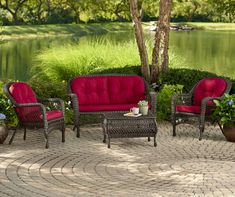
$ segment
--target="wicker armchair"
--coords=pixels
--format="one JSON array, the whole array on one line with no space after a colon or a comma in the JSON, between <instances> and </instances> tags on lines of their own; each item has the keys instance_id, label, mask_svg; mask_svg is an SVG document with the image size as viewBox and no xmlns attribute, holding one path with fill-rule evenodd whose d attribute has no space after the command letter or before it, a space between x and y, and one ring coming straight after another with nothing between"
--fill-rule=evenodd
<instances>
[{"instance_id":1,"label":"wicker armchair","mask_svg":"<svg viewBox=\"0 0 235 197\"><path fill-rule=\"evenodd\" d=\"M187 122L193 117L198 118L199 124L199 131L200 129L199 140L202 140L202 135L204 131L205 120L209 118L214 108L213 99L219 99L223 97L224 93L229 93L232 85L230 81L222 78L215 77L213 78L206 78L199 81L192 89L189 94L175 94L172 99L172 118L173 132L173 136L176 136L176 125Z\"/></svg>"},{"instance_id":2,"label":"wicker armchair","mask_svg":"<svg viewBox=\"0 0 235 197\"><path fill-rule=\"evenodd\" d=\"M46 144L46 148L49 148L48 136L51 131L55 129L58 129L62 131L62 142L66 141L65 140L65 132L64 109L64 102L60 99L56 98L44 99L37 99L36 95L32 89L27 83L21 82L12 82L4 85L4 91L14 106L15 111L19 120L19 126L24 128L24 135L23 139L26 140L26 128L44 128L44 136ZM9 142L11 144L17 131L16 127Z\"/></svg>"}]
</instances>

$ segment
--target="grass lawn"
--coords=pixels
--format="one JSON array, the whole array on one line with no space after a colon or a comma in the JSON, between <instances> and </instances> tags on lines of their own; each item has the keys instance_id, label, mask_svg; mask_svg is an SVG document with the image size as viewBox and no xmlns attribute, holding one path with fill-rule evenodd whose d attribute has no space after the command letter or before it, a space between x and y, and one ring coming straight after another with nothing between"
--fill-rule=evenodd
<instances>
[{"instance_id":1,"label":"grass lawn","mask_svg":"<svg viewBox=\"0 0 235 197\"><path fill-rule=\"evenodd\" d=\"M39 37L56 36L60 36L77 35L79 36L96 33L94 34L100 34L107 33L111 31L124 31L132 29L132 24L130 23L120 23L114 22L116 23L107 23L79 24L67 24L45 25L35 25L13 26L6 26L0 27L0 40L8 40L12 39L29 38Z\"/></svg>"},{"instance_id":2,"label":"grass lawn","mask_svg":"<svg viewBox=\"0 0 235 197\"><path fill-rule=\"evenodd\" d=\"M133 29L132 23L112 22L114 23L104 23L82 24L67 24L45 25L36 25L14 26L6 26L0 27L0 40L5 40L25 38L43 37L52 36L61 36L76 35L80 36L88 34L100 34L107 33L111 31L124 31L128 30ZM235 23L206 23L198 22L200 23L193 22L191 23L179 23L184 24L195 27L199 29L216 30L235 30ZM154 22L145 22L143 24L146 29ZM177 23L172 23L175 24Z\"/></svg>"},{"instance_id":3,"label":"grass lawn","mask_svg":"<svg viewBox=\"0 0 235 197\"><path fill-rule=\"evenodd\" d=\"M209 30L235 30L235 23L215 23L199 22L187 22L189 23L185 23L183 24L187 24L187 25L202 29Z\"/></svg>"}]
</instances>

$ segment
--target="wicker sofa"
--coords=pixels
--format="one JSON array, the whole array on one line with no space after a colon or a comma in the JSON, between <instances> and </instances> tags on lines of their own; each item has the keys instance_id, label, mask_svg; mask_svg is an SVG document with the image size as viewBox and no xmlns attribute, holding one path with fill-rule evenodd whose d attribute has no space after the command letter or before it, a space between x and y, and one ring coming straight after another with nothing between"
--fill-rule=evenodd
<instances>
[{"instance_id":1,"label":"wicker sofa","mask_svg":"<svg viewBox=\"0 0 235 197\"><path fill-rule=\"evenodd\" d=\"M156 97L155 92L149 92L148 85L142 77L135 75L119 75L114 74L110 75L92 75L80 76L76 77L69 81L68 88L72 104L72 107L74 111L74 130L77 129L77 137L80 137L79 120L80 115L85 114L103 114L108 112L129 111L133 107L137 106L138 101L143 100L148 100L150 105L150 109L155 115Z\"/></svg>"}]
</instances>

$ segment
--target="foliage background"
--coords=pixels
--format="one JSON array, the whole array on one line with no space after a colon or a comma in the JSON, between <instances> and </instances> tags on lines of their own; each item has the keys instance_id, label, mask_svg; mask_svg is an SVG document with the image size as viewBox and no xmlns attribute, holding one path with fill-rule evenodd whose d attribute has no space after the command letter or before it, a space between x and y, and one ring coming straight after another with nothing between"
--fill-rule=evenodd
<instances>
[{"instance_id":1,"label":"foliage background","mask_svg":"<svg viewBox=\"0 0 235 197\"><path fill-rule=\"evenodd\" d=\"M116 21L131 21L128 0L13 0L0 0L0 20L4 25L35 24L81 23L93 22ZM229 0L173 0L172 21L197 21L230 22L235 22L235 1ZM159 13L159 1L153 0L140 0L138 1L142 19L144 21L156 20Z\"/></svg>"}]
</instances>

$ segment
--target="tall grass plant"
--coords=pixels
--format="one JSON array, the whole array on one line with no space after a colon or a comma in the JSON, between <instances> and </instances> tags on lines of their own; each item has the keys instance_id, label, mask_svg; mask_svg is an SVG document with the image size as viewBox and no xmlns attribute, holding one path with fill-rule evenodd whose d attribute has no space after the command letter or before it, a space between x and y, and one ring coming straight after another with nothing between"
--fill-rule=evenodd
<instances>
[{"instance_id":1,"label":"tall grass plant","mask_svg":"<svg viewBox=\"0 0 235 197\"><path fill-rule=\"evenodd\" d=\"M61 81L67 81L75 76L88 74L99 73L103 70L119 68L123 68L129 66L140 66L140 60L137 47L135 41L133 40L126 42L116 42L105 39L99 39L93 40L81 39L79 43L75 45L68 45L49 49L39 54L34 65L31 70L31 74L32 78L38 78L46 80ZM176 67L183 67L182 60L179 61L179 58L172 53L170 56L170 63ZM152 47L152 43L149 39L146 44L148 49L149 57L151 57Z\"/></svg>"}]
</instances>

